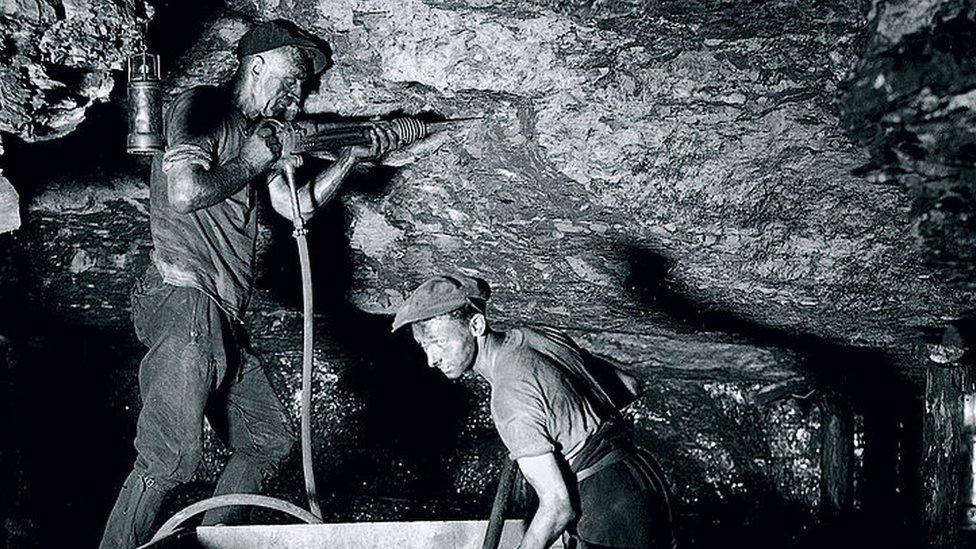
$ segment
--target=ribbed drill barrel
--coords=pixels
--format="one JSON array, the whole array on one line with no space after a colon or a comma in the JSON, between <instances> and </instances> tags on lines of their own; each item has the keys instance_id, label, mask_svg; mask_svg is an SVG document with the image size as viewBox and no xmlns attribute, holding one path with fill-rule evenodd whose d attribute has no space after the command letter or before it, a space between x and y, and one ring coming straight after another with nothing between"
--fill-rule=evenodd
<instances>
[{"instance_id":1,"label":"ribbed drill barrel","mask_svg":"<svg viewBox=\"0 0 976 549\"><path fill-rule=\"evenodd\" d=\"M428 126L422 121L415 118L402 117L390 121L394 131L400 139L401 145L407 145L415 142L427 136L428 134Z\"/></svg>"}]
</instances>

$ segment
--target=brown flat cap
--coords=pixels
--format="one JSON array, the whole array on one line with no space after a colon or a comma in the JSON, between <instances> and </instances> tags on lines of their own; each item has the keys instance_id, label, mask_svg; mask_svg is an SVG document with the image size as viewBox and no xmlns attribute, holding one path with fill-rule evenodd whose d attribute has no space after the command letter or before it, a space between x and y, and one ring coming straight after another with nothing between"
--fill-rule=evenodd
<instances>
[{"instance_id":1,"label":"brown flat cap","mask_svg":"<svg viewBox=\"0 0 976 549\"><path fill-rule=\"evenodd\" d=\"M287 46L295 46L308 52L311 59L313 74L318 74L327 68L329 61L327 52L329 47L324 44L319 44L314 38L285 20L274 20L257 24L244 34L238 43L237 52L239 58Z\"/></svg>"},{"instance_id":2,"label":"brown flat cap","mask_svg":"<svg viewBox=\"0 0 976 549\"><path fill-rule=\"evenodd\" d=\"M490 297L490 288L486 280L461 274L433 276L413 291L397 311L393 324L393 332L409 324L443 315L469 305L473 306L480 311L484 312L487 301Z\"/></svg>"}]
</instances>

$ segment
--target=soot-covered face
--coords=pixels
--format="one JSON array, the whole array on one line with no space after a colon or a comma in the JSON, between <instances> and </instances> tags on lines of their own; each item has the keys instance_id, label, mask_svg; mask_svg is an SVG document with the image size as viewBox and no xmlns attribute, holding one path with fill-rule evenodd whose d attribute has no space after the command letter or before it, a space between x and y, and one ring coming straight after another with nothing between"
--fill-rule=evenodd
<instances>
[{"instance_id":1,"label":"soot-covered face","mask_svg":"<svg viewBox=\"0 0 976 549\"><path fill-rule=\"evenodd\" d=\"M428 320L415 323L411 326L414 338L423 349L427 357L428 365L439 370L449 379L458 379L473 366L477 353L477 340L472 331L469 319L448 314L439 316Z\"/></svg>"},{"instance_id":2,"label":"soot-covered face","mask_svg":"<svg viewBox=\"0 0 976 549\"><path fill-rule=\"evenodd\" d=\"M253 92L263 117L287 120L294 119L300 110L302 98L302 88L308 76L308 64L296 47L282 47L258 54L252 66L252 80Z\"/></svg>"}]
</instances>

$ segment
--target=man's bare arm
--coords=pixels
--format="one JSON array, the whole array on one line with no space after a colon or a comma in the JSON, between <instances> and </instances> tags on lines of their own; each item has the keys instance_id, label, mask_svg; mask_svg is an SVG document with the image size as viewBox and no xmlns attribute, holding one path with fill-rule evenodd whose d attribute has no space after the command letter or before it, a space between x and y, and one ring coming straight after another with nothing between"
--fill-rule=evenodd
<instances>
[{"instance_id":1,"label":"man's bare arm","mask_svg":"<svg viewBox=\"0 0 976 549\"><path fill-rule=\"evenodd\" d=\"M320 173L310 184L298 188L299 209L303 219L308 220L317 209L325 205L333 199L350 170L359 160L379 158L389 151L399 147L399 138L396 133L385 127L377 127L370 130L372 146L366 147L351 147L343 148L334 163L328 168ZM282 216L293 221L293 210L291 202L291 193L285 177L279 172L269 178L269 191L272 207Z\"/></svg>"},{"instance_id":2,"label":"man's bare arm","mask_svg":"<svg viewBox=\"0 0 976 549\"><path fill-rule=\"evenodd\" d=\"M245 138L237 157L209 170L195 162L178 162L166 168L168 198L171 206L180 213L187 213L219 203L237 192L256 176L268 168L280 156L281 146L269 128L263 128Z\"/></svg>"},{"instance_id":3,"label":"man's bare arm","mask_svg":"<svg viewBox=\"0 0 976 549\"><path fill-rule=\"evenodd\" d=\"M574 516L568 490L554 454L550 452L541 456L522 458L518 459L518 465L527 480L534 489L539 499L539 505L520 544L518 549L544 549L549 547L564 531Z\"/></svg>"},{"instance_id":4,"label":"man's bare arm","mask_svg":"<svg viewBox=\"0 0 976 549\"><path fill-rule=\"evenodd\" d=\"M197 164L183 163L175 165L167 171L168 196L170 204L177 212L187 213L217 204L237 192L259 173L254 167L235 158L212 171L207 171Z\"/></svg>"},{"instance_id":5,"label":"man's bare arm","mask_svg":"<svg viewBox=\"0 0 976 549\"><path fill-rule=\"evenodd\" d=\"M337 193L347 175L357 160L349 150L345 149L339 155L335 162L328 168L324 170L310 183L298 188L298 197L300 213L303 219L308 220L318 208L330 202ZM271 204L275 211L289 220L293 220L293 209L291 201L291 194L287 181L280 171L271 176L269 184L269 191Z\"/></svg>"}]
</instances>

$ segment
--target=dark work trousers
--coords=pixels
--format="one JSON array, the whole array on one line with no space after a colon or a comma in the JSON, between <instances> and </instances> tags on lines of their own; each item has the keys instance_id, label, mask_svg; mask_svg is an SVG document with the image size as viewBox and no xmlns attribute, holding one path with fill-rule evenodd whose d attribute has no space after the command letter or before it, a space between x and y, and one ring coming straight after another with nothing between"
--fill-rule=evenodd
<instances>
[{"instance_id":1,"label":"dark work trousers","mask_svg":"<svg viewBox=\"0 0 976 549\"><path fill-rule=\"evenodd\" d=\"M294 434L283 406L273 390L258 358L251 352L242 326L236 325L214 301L197 289L172 286L163 282L157 270L152 265L137 283L132 292L133 319L138 338L150 348L140 365L139 380L142 408L138 419L135 445L138 455L111 512L100 547L104 549L129 549L146 542L165 495L174 487L189 480L201 461L203 420L205 415L220 438L234 452L218 480L214 495L230 493L259 493L263 478L273 475L294 444ZM204 516L204 524L232 524L247 518L239 507L213 510Z\"/></svg>"},{"instance_id":2,"label":"dark work trousers","mask_svg":"<svg viewBox=\"0 0 976 549\"><path fill-rule=\"evenodd\" d=\"M676 548L665 490L657 473L651 470L652 465L636 450L629 450L624 458L579 483L579 516L569 535L570 541L565 545L570 549L623 548L630 549L669 549Z\"/></svg>"},{"instance_id":3,"label":"dark work trousers","mask_svg":"<svg viewBox=\"0 0 976 549\"><path fill-rule=\"evenodd\" d=\"M634 446L629 425L618 417L605 422L585 443L576 458L574 473L578 480L575 484L575 494L578 516L568 529L566 546L570 549L595 549L607 547L626 549L671 549L675 544L668 489L654 461L642 450Z\"/></svg>"}]
</instances>

